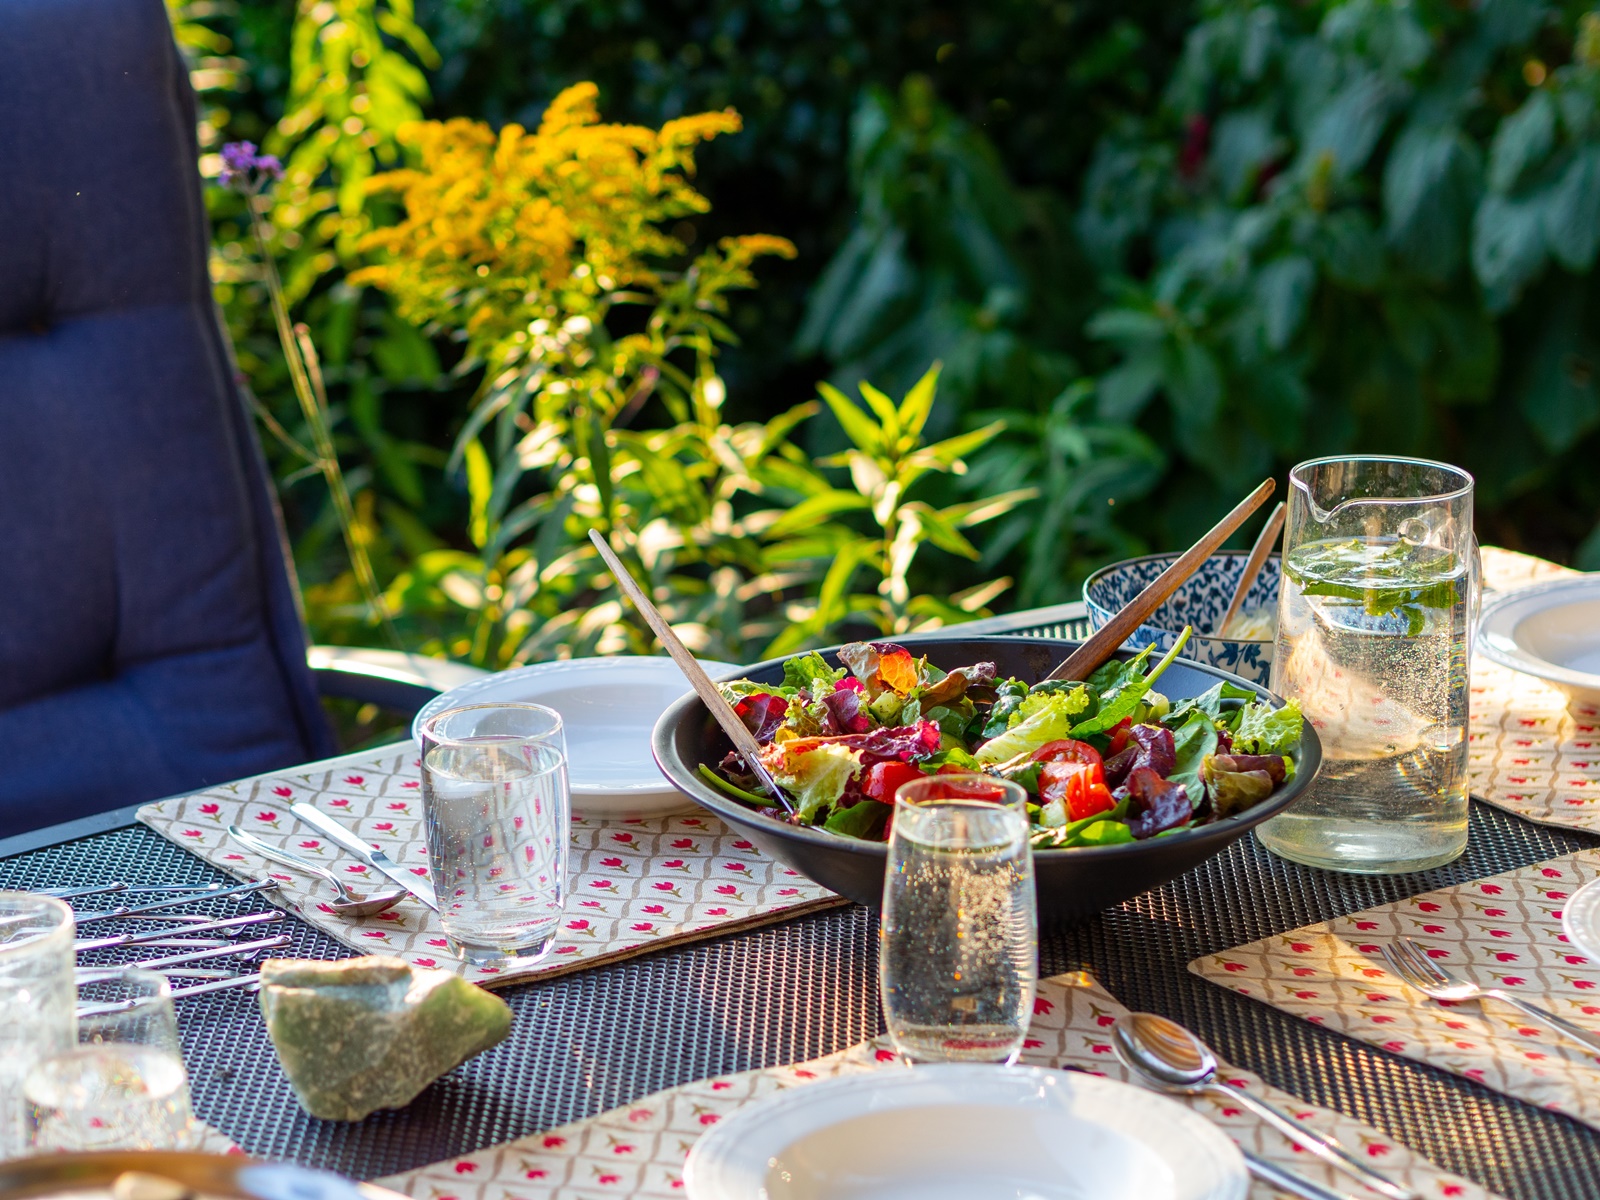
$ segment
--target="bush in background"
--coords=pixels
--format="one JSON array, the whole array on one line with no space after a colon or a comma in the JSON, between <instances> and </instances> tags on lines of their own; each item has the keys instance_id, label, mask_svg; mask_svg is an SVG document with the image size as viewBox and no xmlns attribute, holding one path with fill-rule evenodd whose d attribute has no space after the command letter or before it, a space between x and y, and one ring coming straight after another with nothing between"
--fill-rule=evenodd
<instances>
[{"instance_id":1,"label":"bush in background","mask_svg":"<svg viewBox=\"0 0 1600 1200\"><path fill-rule=\"evenodd\" d=\"M1590 302L1600 205L1599 24L1582 6L1489 0L1479 4L1293 3L975 5L803 0L437 0L414 14L399 0L303 0L297 10L191 4L177 12L207 102L202 137L249 137L285 155L291 177L272 214L292 294L323 351L343 453L383 578L414 578L424 554L472 551L472 471L449 460L481 382L464 344L414 327L377 291L352 284L362 237L398 215L363 180L403 161L396 130L422 115L536 123L563 86L594 78L610 113L654 127L693 111L737 108L747 128L704 154L696 185L716 206L667 229L692 254L735 232L764 227L799 249L731 310L716 366L731 427L765 423L809 400L821 375L848 394L863 376L905 393L936 358L946 362L927 435L938 440L1003 419L1006 430L922 487L933 511L1028 487L1040 495L987 525L977 563L934 542L912 569L911 591L945 596L1002 573L1017 578L1008 604L1074 598L1080 577L1101 560L1189 539L1259 477L1312 454L1362 450L1427 454L1460 462L1479 475L1479 522L1489 539L1600 567L1597 481L1578 465L1595 451L1599 416ZM215 196L219 284L244 365L267 412L298 433L232 199ZM332 520L315 479L297 479L287 454L280 473L319 635L359 640ZM850 443L831 412L801 430L812 458L846 450ZM653 398L635 428L670 431L675 417ZM863 514L845 514L843 527L871 536ZM838 488L844 471L822 466L817 477Z\"/></svg>"}]
</instances>

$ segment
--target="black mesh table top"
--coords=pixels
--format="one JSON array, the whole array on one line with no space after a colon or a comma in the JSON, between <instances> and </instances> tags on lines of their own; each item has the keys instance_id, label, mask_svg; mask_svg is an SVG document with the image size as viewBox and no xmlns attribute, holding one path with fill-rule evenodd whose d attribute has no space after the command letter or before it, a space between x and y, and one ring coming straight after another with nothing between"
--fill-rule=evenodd
<instances>
[{"instance_id":1,"label":"black mesh table top","mask_svg":"<svg viewBox=\"0 0 1600 1200\"><path fill-rule=\"evenodd\" d=\"M252 995L227 992L180 1001L179 1016L197 1113L250 1151L373 1179L602 1112L659 1089L705 1077L821 1056L881 1032L875 972L875 922L868 910L852 906L501 991L516 1012L511 1038L430 1087L408 1108L347 1125L310 1119L300 1111L274 1057ZM1164 1013L1192 1027L1230 1061L1309 1101L1357 1116L1449 1168L1516 1200L1594 1200L1600 1196L1600 1132L1415 1062L1383 1053L1196 978L1185 969L1190 959L1305 924L1599 845L1596 837L1539 827L1474 801L1468 852L1449 867L1400 877L1345 877L1276 860L1249 836L1185 876L1078 926L1041 935L1041 973L1089 969L1128 1007ZM0 888L71 886L117 879L150 883L221 881L223 874L141 826L129 824L0 858ZM283 923L295 956L337 958L355 953L291 917ZM258 897L204 902L221 916L267 907Z\"/></svg>"}]
</instances>

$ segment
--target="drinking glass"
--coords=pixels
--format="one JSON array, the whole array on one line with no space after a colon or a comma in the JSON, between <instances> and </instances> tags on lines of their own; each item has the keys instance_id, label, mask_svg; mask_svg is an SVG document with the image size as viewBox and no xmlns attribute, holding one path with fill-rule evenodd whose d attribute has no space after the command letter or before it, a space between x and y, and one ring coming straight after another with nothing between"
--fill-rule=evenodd
<instances>
[{"instance_id":1,"label":"drinking glass","mask_svg":"<svg viewBox=\"0 0 1600 1200\"><path fill-rule=\"evenodd\" d=\"M915 1062L1012 1062L1020 1052L1032 1012L1037 973L1037 944L1034 886L1025 792L1018 784L979 774L935 775L900 786L894 803L880 930L880 985L888 1031L901 1056Z\"/></svg>"},{"instance_id":2,"label":"drinking glass","mask_svg":"<svg viewBox=\"0 0 1600 1200\"><path fill-rule=\"evenodd\" d=\"M475 966L501 965L510 958L531 962L547 954L553 945L566 892L570 802L564 734L559 713L535 704L482 704L446 710L423 724L422 784L428 854L443 927L456 953Z\"/></svg>"},{"instance_id":3,"label":"drinking glass","mask_svg":"<svg viewBox=\"0 0 1600 1200\"><path fill-rule=\"evenodd\" d=\"M75 1038L74 945L75 925L71 908L60 899L14 891L0 891L0 1160L23 1155L29 1146L24 1115L23 1080L38 1058L71 1048Z\"/></svg>"},{"instance_id":4,"label":"drinking glass","mask_svg":"<svg viewBox=\"0 0 1600 1200\"><path fill-rule=\"evenodd\" d=\"M1469 643L1479 592L1478 551L1472 528L1473 478L1458 467L1422 460L1357 456L1306 461L1292 470L1272 690L1297 701L1321 738L1324 762L1316 781L1295 804L1257 829L1261 842L1280 856L1308 865L1353 873L1401 873L1438 866L1459 857L1466 845L1468 804L1467 746Z\"/></svg>"},{"instance_id":5,"label":"drinking glass","mask_svg":"<svg viewBox=\"0 0 1600 1200\"><path fill-rule=\"evenodd\" d=\"M30 1070L23 1085L34 1152L123 1150L177 1150L194 1148L198 1141L168 980L158 972L129 968L80 973L83 1003L78 1009L77 1046L38 1060Z\"/></svg>"}]
</instances>

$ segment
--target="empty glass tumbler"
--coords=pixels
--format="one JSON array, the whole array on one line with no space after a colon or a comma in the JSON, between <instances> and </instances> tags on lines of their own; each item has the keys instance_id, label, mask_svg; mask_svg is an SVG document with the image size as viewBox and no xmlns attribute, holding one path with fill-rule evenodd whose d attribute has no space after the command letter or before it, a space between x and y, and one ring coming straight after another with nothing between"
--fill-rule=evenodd
<instances>
[{"instance_id":1,"label":"empty glass tumbler","mask_svg":"<svg viewBox=\"0 0 1600 1200\"><path fill-rule=\"evenodd\" d=\"M986 775L934 775L904 785L897 791L891 827L880 931L880 983L889 1034L901 1055L912 1061L1013 1062L1021 1049L1031 1017L1037 976L1037 941L1033 874L1024 789Z\"/></svg>"},{"instance_id":2,"label":"empty glass tumbler","mask_svg":"<svg viewBox=\"0 0 1600 1200\"><path fill-rule=\"evenodd\" d=\"M1478 556L1473 531L1473 479L1457 467L1423 460L1361 457L1304 462L1292 470L1272 689L1297 701L1320 737L1324 764L1306 795L1256 830L1263 844L1282 857L1313 866L1358 873L1400 873L1435 867L1459 857L1466 845L1468 800L1467 746L1469 646L1479 591Z\"/></svg>"},{"instance_id":3,"label":"empty glass tumbler","mask_svg":"<svg viewBox=\"0 0 1600 1200\"><path fill-rule=\"evenodd\" d=\"M74 920L70 907L59 899L21 892L0 891L0 1160L26 1154L29 1144L22 1084L28 1072L39 1059L68 1049L75 1043Z\"/></svg>"},{"instance_id":4,"label":"empty glass tumbler","mask_svg":"<svg viewBox=\"0 0 1600 1200\"><path fill-rule=\"evenodd\" d=\"M511 958L530 961L545 955L553 945L566 893L570 803L565 744L559 713L533 704L486 704L456 708L436 715L422 725L422 781L428 856L444 929L456 953L475 966L499 965Z\"/></svg>"},{"instance_id":5,"label":"empty glass tumbler","mask_svg":"<svg viewBox=\"0 0 1600 1200\"><path fill-rule=\"evenodd\" d=\"M193 1148L199 1140L167 977L149 970L122 968L81 972L76 1045L37 1061L23 1083L33 1151L176 1150Z\"/></svg>"}]
</instances>

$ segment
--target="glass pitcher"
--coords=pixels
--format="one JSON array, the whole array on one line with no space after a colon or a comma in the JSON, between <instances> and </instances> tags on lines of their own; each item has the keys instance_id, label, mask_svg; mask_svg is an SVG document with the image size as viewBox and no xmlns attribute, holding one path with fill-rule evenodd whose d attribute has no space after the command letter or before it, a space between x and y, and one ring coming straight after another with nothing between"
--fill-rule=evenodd
<instances>
[{"instance_id":1,"label":"glass pitcher","mask_svg":"<svg viewBox=\"0 0 1600 1200\"><path fill-rule=\"evenodd\" d=\"M1472 527L1473 478L1458 467L1422 460L1370 456L1304 462L1292 470L1272 690L1297 701L1321 738L1324 765L1305 796L1257 829L1262 843L1284 858L1316 867L1359 873L1400 873L1438 866L1459 857L1466 845L1468 801L1467 739L1469 642L1479 595L1478 553Z\"/></svg>"}]
</instances>

